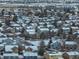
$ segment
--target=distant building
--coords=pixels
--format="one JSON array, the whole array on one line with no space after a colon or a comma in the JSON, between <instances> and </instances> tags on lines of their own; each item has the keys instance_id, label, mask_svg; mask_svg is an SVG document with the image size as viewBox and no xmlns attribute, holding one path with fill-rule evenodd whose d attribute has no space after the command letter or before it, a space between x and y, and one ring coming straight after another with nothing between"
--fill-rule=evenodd
<instances>
[{"instance_id":1,"label":"distant building","mask_svg":"<svg viewBox=\"0 0 79 59\"><path fill-rule=\"evenodd\" d=\"M40 3L43 2L41 3L52 2L64 2L62 1L69 2L79 2L79 0L0 0L0 2L6 2L19 3Z\"/></svg>"}]
</instances>

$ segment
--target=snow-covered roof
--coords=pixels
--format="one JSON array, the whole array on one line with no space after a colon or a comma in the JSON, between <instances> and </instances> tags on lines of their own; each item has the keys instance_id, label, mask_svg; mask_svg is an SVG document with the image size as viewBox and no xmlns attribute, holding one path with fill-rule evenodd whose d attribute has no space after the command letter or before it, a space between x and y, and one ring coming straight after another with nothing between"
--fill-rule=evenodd
<instances>
[{"instance_id":1,"label":"snow-covered roof","mask_svg":"<svg viewBox=\"0 0 79 59\"><path fill-rule=\"evenodd\" d=\"M57 56L55 55L60 56L58 55L62 56L64 52L52 52L51 50L48 54L51 56ZM70 51L65 53L67 53L67 54L71 56L74 55L78 55L79 57L79 52L75 51Z\"/></svg>"},{"instance_id":2,"label":"snow-covered roof","mask_svg":"<svg viewBox=\"0 0 79 59\"><path fill-rule=\"evenodd\" d=\"M66 41L65 44L72 45L77 44L77 42L71 41Z\"/></svg>"},{"instance_id":3,"label":"snow-covered roof","mask_svg":"<svg viewBox=\"0 0 79 59\"><path fill-rule=\"evenodd\" d=\"M4 45L2 44L0 44L0 47L4 47Z\"/></svg>"},{"instance_id":4,"label":"snow-covered roof","mask_svg":"<svg viewBox=\"0 0 79 59\"><path fill-rule=\"evenodd\" d=\"M39 46L41 41L42 40L37 40L39 41L26 41L31 43L35 46ZM61 40L57 39L59 40L55 40L53 37L52 39L52 43L54 43ZM43 40L46 46L47 45L48 45L49 40Z\"/></svg>"},{"instance_id":5,"label":"snow-covered roof","mask_svg":"<svg viewBox=\"0 0 79 59\"><path fill-rule=\"evenodd\" d=\"M20 25L18 24L11 24L11 26L16 27L20 27Z\"/></svg>"},{"instance_id":6,"label":"snow-covered roof","mask_svg":"<svg viewBox=\"0 0 79 59\"><path fill-rule=\"evenodd\" d=\"M79 29L78 27L70 27L73 29Z\"/></svg>"},{"instance_id":7,"label":"snow-covered roof","mask_svg":"<svg viewBox=\"0 0 79 59\"><path fill-rule=\"evenodd\" d=\"M66 52L70 55L78 55L79 57L79 52L75 51L70 51L72 52Z\"/></svg>"},{"instance_id":8,"label":"snow-covered roof","mask_svg":"<svg viewBox=\"0 0 79 59\"><path fill-rule=\"evenodd\" d=\"M12 48L15 47L19 47L16 45L5 45L5 51L8 52L12 52Z\"/></svg>"},{"instance_id":9,"label":"snow-covered roof","mask_svg":"<svg viewBox=\"0 0 79 59\"><path fill-rule=\"evenodd\" d=\"M3 56L18 56L18 54L16 53L4 53Z\"/></svg>"},{"instance_id":10,"label":"snow-covered roof","mask_svg":"<svg viewBox=\"0 0 79 59\"><path fill-rule=\"evenodd\" d=\"M24 56L38 56L38 54L33 52L26 52L25 51Z\"/></svg>"},{"instance_id":11,"label":"snow-covered roof","mask_svg":"<svg viewBox=\"0 0 79 59\"><path fill-rule=\"evenodd\" d=\"M47 27L53 27L53 25L48 24Z\"/></svg>"},{"instance_id":12,"label":"snow-covered roof","mask_svg":"<svg viewBox=\"0 0 79 59\"><path fill-rule=\"evenodd\" d=\"M41 33L42 32L49 31L49 29L47 28L40 28Z\"/></svg>"},{"instance_id":13,"label":"snow-covered roof","mask_svg":"<svg viewBox=\"0 0 79 59\"><path fill-rule=\"evenodd\" d=\"M67 27L68 28L65 27L61 28L64 30L69 30L71 28Z\"/></svg>"},{"instance_id":14,"label":"snow-covered roof","mask_svg":"<svg viewBox=\"0 0 79 59\"><path fill-rule=\"evenodd\" d=\"M37 46L25 46L26 49L30 47L31 48L34 50L38 50Z\"/></svg>"},{"instance_id":15,"label":"snow-covered roof","mask_svg":"<svg viewBox=\"0 0 79 59\"><path fill-rule=\"evenodd\" d=\"M36 34L35 29L26 29L26 31L30 34L35 34L35 32Z\"/></svg>"},{"instance_id":16,"label":"snow-covered roof","mask_svg":"<svg viewBox=\"0 0 79 59\"><path fill-rule=\"evenodd\" d=\"M33 44L35 46L39 46L40 41L27 41Z\"/></svg>"},{"instance_id":17,"label":"snow-covered roof","mask_svg":"<svg viewBox=\"0 0 79 59\"><path fill-rule=\"evenodd\" d=\"M52 52L48 55L53 56L63 55L62 54L62 52Z\"/></svg>"},{"instance_id":18,"label":"snow-covered roof","mask_svg":"<svg viewBox=\"0 0 79 59\"><path fill-rule=\"evenodd\" d=\"M59 29L53 28L51 31L57 32L58 30Z\"/></svg>"}]
</instances>

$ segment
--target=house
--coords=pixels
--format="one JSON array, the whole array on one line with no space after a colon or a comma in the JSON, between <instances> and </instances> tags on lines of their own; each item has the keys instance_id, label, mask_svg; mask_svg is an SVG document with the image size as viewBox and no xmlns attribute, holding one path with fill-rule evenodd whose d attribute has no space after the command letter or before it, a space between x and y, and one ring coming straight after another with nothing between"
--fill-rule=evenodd
<instances>
[{"instance_id":1,"label":"house","mask_svg":"<svg viewBox=\"0 0 79 59\"><path fill-rule=\"evenodd\" d=\"M79 52L75 51L64 52L54 51L49 51L45 52L44 58L45 57L47 59L63 59L63 56L61 56L65 53L67 53L69 55L69 59L78 59L79 57Z\"/></svg>"}]
</instances>

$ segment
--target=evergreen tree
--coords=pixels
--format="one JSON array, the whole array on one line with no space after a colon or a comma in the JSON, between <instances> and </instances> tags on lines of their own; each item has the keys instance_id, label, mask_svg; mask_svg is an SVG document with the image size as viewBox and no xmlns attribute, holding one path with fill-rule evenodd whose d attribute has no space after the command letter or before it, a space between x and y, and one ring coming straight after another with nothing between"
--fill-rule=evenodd
<instances>
[{"instance_id":1,"label":"evergreen tree","mask_svg":"<svg viewBox=\"0 0 79 59\"><path fill-rule=\"evenodd\" d=\"M16 22L18 20L17 15L14 14L13 21Z\"/></svg>"},{"instance_id":2,"label":"evergreen tree","mask_svg":"<svg viewBox=\"0 0 79 59\"><path fill-rule=\"evenodd\" d=\"M2 26L1 22L0 24L0 28Z\"/></svg>"},{"instance_id":3,"label":"evergreen tree","mask_svg":"<svg viewBox=\"0 0 79 59\"><path fill-rule=\"evenodd\" d=\"M40 46L38 50L38 55L43 56L45 51L45 45L44 41L41 41L40 44Z\"/></svg>"},{"instance_id":4,"label":"evergreen tree","mask_svg":"<svg viewBox=\"0 0 79 59\"><path fill-rule=\"evenodd\" d=\"M4 10L5 12L4 8L1 12L2 17L4 14Z\"/></svg>"},{"instance_id":5,"label":"evergreen tree","mask_svg":"<svg viewBox=\"0 0 79 59\"><path fill-rule=\"evenodd\" d=\"M69 34L72 34L72 28L70 28L70 30Z\"/></svg>"},{"instance_id":6,"label":"evergreen tree","mask_svg":"<svg viewBox=\"0 0 79 59\"><path fill-rule=\"evenodd\" d=\"M8 12L8 15L11 16L11 12Z\"/></svg>"},{"instance_id":7,"label":"evergreen tree","mask_svg":"<svg viewBox=\"0 0 79 59\"><path fill-rule=\"evenodd\" d=\"M50 39L48 43L48 48L52 48L51 47L52 40Z\"/></svg>"}]
</instances>

